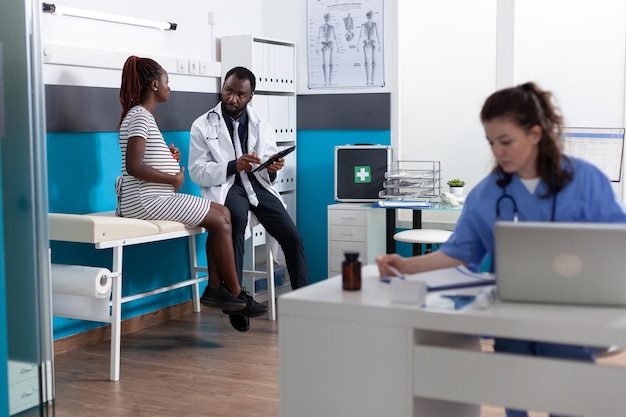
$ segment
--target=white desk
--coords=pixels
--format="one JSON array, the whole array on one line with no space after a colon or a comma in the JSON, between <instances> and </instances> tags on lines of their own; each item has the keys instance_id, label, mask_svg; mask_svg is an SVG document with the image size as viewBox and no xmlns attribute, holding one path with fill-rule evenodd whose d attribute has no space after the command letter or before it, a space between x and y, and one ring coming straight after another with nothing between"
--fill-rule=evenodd
<instances>
[{"instance_id":1,"label":"white desk","mask_svg":"<svg viewBox=\"0 0 626 417\"><path fill-rule=\"evenodd\" d=\"M340 277L334 277L279 297L280 417L455 416L480 416L480 403L516 408L600 417L623 417L626 406L626 369L551 359L479 352L479 335L486 335L553 342L604 346L615 345L626 346L626 309L497 303L488 310L466 308L458 311L422 309L414 306L389 303L389 286L370 276L364 276L362 292L342 292Z\"/></svg>"}]
</instances>

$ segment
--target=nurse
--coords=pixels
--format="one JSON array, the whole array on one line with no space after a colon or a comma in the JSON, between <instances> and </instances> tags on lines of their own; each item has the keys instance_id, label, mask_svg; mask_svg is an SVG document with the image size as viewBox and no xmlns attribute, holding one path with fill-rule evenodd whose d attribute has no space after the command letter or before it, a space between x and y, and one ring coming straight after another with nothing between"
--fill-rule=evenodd
<instances>
[{"instance_id":1,"label":"nurse","mask_svg":"<svg viewBox=\"0 0 626 417\"><path fill-rule=\"evenodd\" d=\"M564 155L561 150L561 133L564 119L553 102L553 95L530 82L493 93L484 103L480 116L488 143L495 158L495 165L491 173L469 193L452 237L438 251L421 256L404 258L396 254L380 256L376 259L381 276L393 275L388 265L403 273L415 273L458 266L462 264L480 264L487 259L494 259L494 227L497 220L541 221L550 222L591 222L626 223L626 211L613 191L609 180L598 168L582 160ZM564 358L595 362L594 350L588 347L495 338L494 351L547 357ZM506 410L507 417L528 417L527 411ZM491 262L491 272L495 272Z\"/></svg>"}]
</instances>

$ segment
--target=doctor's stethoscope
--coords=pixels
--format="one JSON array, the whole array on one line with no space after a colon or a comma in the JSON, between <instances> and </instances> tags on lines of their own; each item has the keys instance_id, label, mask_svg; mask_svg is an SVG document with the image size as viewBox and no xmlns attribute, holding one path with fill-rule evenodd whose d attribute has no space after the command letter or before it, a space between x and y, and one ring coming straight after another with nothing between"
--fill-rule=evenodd
<instances>
[{"instance_id":1,"label":"doctor's stethoscope","mask_svg":"<svg viewBox=\"0 0 626 417\"><path fill-rule=\"evenodd\" d=\"M512 206L513 210L513 222L518 223L518 208L517 203L513 196L507 193L506 185L502 185L502 195L497 199L496 204L496 216L497 220L501 220L501 213L500 209L501 203L505 200L509 200ZM557 192L553 190L552 204L550 221L553 222L555 221L555 212L556 208Z\"/></svg>"},{"instance_id":2,"label":"doctor's stethoscope","mask_svg":"<svg viewBox=\"0 0 626 417\"><path fill-rule=\"evenodd\" d=\"M218 140L218 135L221 118L219 114L214 110L210 110L207 116L208 122L208 135L207 139L212 140Z\"/></svg>"}]
</instances>

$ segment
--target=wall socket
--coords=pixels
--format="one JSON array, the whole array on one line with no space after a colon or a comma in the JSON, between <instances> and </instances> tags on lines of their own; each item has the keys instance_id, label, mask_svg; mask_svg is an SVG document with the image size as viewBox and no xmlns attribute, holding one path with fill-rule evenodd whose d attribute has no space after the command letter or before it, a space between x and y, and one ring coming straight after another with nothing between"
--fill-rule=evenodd
<instances>
[{"instance_id":1,"label":"wall socket","mask_svg":"<svg viewBox=\"0 0 626 417\"><path fill-rule=\"evenodd\" d=\"M189 64L188 60L184 59L178 59L177 62L177 73L188 73L188 64Z\"/></svg>"},{"instance_id":2,"label":"wall socket","mask_svg":"<svg viewBox=\"0 0 626 417\"><path fill-rule=\"evenodd\" d=\"M191 74L198 74L199 70L199 61L195 60L189 60L188 63L188 73Z\"/></svg>"},{"instance_id":3,"label":"wall socket","mask_svg":"<svg viewBox=\"0 0 626 417\"><path fill-rule=\"evenodd\" d=\"M207 61L199 61L199 71L198 71L200 75L207 75L208 73L208 65L209 65Z\"/></svg>"}]
</instances>

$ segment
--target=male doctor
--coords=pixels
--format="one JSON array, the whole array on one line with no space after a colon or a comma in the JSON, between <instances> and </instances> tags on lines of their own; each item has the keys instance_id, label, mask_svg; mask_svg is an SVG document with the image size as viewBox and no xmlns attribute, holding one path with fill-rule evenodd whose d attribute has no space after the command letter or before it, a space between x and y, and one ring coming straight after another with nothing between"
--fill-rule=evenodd
<instances>
[{"instance_id":1,"label":"male doctor","mask_svg":"<svg viewBox=\"0 0 626 417\"><path fill-rule=\"evenodd\" d=\"M254 168L277 153L274 128L268 123L259 119L252 107L247 105L253 97L256 81L254 74L244 67L235 67L228 71L224 79L221 94L222 101L212 109L195 120L191 126L188 168L191 179L200 186L201 196L227 206L231 213L232 231L236 268L240 284L242 279L245 234L250 234L250 212L254 215L267 231L280 245L284 253L292 288L296 289L308 284L308 273L301 235L286 210L285 204L273 185L277 171L284 166L284 159L280 158L265 169L252 173ZM245 316L240 312L226 312L230 317L231 326L242 332L249 329L249 316L257 316L252 314Z\"/></svg>"}]
</instances>

